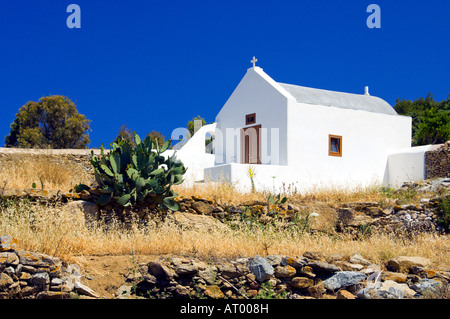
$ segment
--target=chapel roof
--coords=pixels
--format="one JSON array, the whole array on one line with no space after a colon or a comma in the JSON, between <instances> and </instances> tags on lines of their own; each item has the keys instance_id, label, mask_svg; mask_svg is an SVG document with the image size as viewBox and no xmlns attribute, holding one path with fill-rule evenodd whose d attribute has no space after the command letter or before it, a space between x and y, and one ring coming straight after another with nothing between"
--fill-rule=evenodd
<instances>
[{"instance_id":1,"label":"chapel roof","mask_svg":"<svg viewBox=\"0 0 450 319\"><path fill-rule=\"evenodd\" d=\"M291 94L299 103L304 103L349 109L362 110L370 112L381 113L392 115L397 115L397 113L392 106L382 99L374 96L346 93L312 88L300 86L281 83L277 83Z\"/></svg>"}]
</instances>

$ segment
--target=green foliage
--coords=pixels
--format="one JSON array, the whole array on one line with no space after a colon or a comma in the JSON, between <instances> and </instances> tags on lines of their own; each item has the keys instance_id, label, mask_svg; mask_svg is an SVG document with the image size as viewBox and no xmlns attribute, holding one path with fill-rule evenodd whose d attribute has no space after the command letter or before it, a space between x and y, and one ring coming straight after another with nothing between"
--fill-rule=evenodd
<instances>
[{"instance_id":1,"label":"green foliage","mask_svg":"<svg viewBox=\"0 0 450 319\"><path fill-rule=\"evenodd\" d=\"M412 117L412 127L413 145L440 144L450 139L450 95L444 100L440 102L435 101L430 92L425 98L420 98L414 101L406 100L398 100L394 106L394 108L398 114L410 116Z\"/></svg>"},{"instance_id":2,"label":"green foliage","mask_svg":"<svg viewBox=\"0 0 450 319\"><path fill-rule=\"evenodd\" d=\"M276 196L269 195L268 200L271 203L275 205L284 204L287 200L287 198L285 197L281 198L281 195L279 194Z\"/></svg>"},{"instance_id":3,"label":"green foliage","mask_svg":"<svg viewBox=\"0 0 450 319\"><path fill-rule=\"evenodd\" d=\"M85 148L91 142L86 132L90 129L90 121L83 115L78 112L75 104L67 97L55 95L53 96L43 97L37 102L29 102L20 108L12 124L10 133L5 139L5 146L10 147L33 148L55 148L59 149L72 148Z\"/></svg>"},{"instance_id":4,"label":"green foliage","mask_svg":"<svg viewBox=\"0 0 450 319\"><path fill-rule=\"evenodd\" d=\"M117 143L112 144L113 150L106 155L101 148L101 156L97 157L92 153L91 163L94 167L95 177L97 182L101 188L101 195L98 200L98 204L105 205L109 203L112 198L117 198L118 203L124 206L130 206L138 201L143 202L149 195L157 204L163 205L172 210L177 210L178 206L173 199L178 195L171 188L172 185L177 185L182 183L186 169L182 163L173 161L171 157L166 158L160 154L167 150L172 140L168 140L160 147L156 140L154 144L148 135L143 142L136 133L134 139L135 147L126 139L120 138Z\"/></svg>"},{"instance_id":5,"label":"green foliage","mask_svg":"<svg viewBox=\"0 0 450 319\"><path fill-rule=\"evenodd\" d=\"M193 118L192 120L188 122L187 127L192 137L194 135L195 131L195 121L197 120L201 121L201 125L203 126L206 125L206 122L204 118L198 115L198 116Z\"/></svg>"},{"instance_id":6,"label":"green foliage","mask_svg":"<svg viewBox=\"0 0 450 319\"><path fill-rule=\"evenodd\" d=\"M437 144L445 143L446 141L450 139L450 117L449 112L432 107L432 108L424 112L424 115L420 117L420 122L417 128L417 131L415 135L415 140L418 145Z\"/></svg>"},{"instance_id":7,"label":"green foliage","mask_svg":"<svg viewBox=\"0 0 450 319\"><path fill-rule=\"evenodd\" d=\"M128 141L132 146L136 146L134 139L134 134L135 136L136 132L129 129L127 125L122 125L116 138L116 139L112 142L117 144L120 139L124 139ZM150 138L153 143L158 143L159 146L162 147L164 143L165 139L164 135L161 133L157 131L154 130L147 134Z\"/></svg>"}]
</instances>

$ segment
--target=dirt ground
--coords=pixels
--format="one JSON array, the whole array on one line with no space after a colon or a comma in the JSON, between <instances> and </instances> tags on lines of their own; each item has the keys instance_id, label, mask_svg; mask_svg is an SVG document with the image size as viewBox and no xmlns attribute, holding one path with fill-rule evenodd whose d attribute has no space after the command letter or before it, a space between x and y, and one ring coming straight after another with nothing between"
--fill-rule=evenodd
<instances>
[{"instance_id":1,"label":"dirt ground","mask_svg":"<svg viewBox=\"0 0 450 319\"><path fill-rule=\"evenodd\" d=\"M93 290L103 298L109 299L114 298L118 288L124 284L127 274L140 263L147 263L153 260L158 260L161 256L149 255L122 255L114 256L84 256L76 258L76 263L80 265L82 272L82 282Z\"/></svg>"}]
</instances>

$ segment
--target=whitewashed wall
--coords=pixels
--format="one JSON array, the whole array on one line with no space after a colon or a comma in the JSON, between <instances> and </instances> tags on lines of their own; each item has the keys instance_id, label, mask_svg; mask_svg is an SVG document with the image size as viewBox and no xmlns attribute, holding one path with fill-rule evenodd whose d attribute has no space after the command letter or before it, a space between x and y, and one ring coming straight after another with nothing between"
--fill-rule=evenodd
<instances>
[{"instance_id":1,"label":"whitewashed wall","mask_svg":"<svg viewBox=\"0 0 450 319\"><path fill-rule=\"evenodd\" d=\"M202 127L194 134L179 151L168 150L161 155L166 156L173 156L175 153L174 159L182 161L187 168L187 172L184 176L185 184L189 185L195 182L204 180L204 169L207 167L214 166L215 155L211 154L207 154L205 148L205 141L207 133L214 133L216 126L216 122Z\"/></svg>"},{"instance_id":2,"label":"whitewashed wall","mask_svg":"<svg viewBox=\"0 0 450 319\"><path fill-rule=\"evenodd\" d=\"M426 145L399 150L389 155L388 159L389 175L387 186L388 185L396 188L401 186L403 182L416 181L425 179L425 153L433 148L433 145Z\"/></svg>"},{"instance_id":3,"label":"whitewashed wall","mask_svg":"<svg viewBox=\"0 0 450 319\"><path fill-rule=\"evenodd\" d=\"M286 165L287 163L286 143L287 139L287 110L286 105L288 100L285 94L287 92L283 89L272 79L259 68L250 68L235 90L216 117L217 128L223 136L223 141L224 145L217 145L216 150L216 164L231 163L240 163L240 128L261 124L267 134L261 136L262 153L262 159L263 163ZM256 124L245 126L245 115L252 113L256 113ZM276 135L276 147L272 147L271 140L272 142L271 128L279 129L277 137ZM276 157L271 157L272 150L277 150ZM219 141L218 137L215 141Z\"/></svg>"},{"instance_id":4,"label":"whitewashed wall","mask_svg":"<svg viewBox=\"0 0 450 319\"><path fill-rule=\"evenodd\" d=\"M395 150L410 147L411 143L411 118L407 117L315 105L296 103L289 103L288 108L288 161L301 183L312 187L339 186L362 186L374 184L381 184L387 177L387 155ZM328 156L328 143L329 134L342 136L342 157Z\"/></svg>"}]
</instances>

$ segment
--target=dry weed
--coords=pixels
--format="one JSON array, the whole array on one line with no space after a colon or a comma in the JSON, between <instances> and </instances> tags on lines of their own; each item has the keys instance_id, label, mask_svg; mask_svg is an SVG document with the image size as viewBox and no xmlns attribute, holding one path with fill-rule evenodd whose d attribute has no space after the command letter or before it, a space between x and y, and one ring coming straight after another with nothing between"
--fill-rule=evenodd
<instances>
[{"instance_id":1,"label":"dry weed","mask_svg":"<svg viewBox=\"0 0 450 319\"><path fill-rule=\"evenodd\" d=\"M0 181L5 181L8 188L23 189L31 188L33 183L39 188L67 191L76 185L82 183L89 183L91 178L87 172L81 166L71 161L51 156L51 154L45 155L33 155L33 156L17 154L4 156L0 162Z\"/></svg>"}]
</instances>

